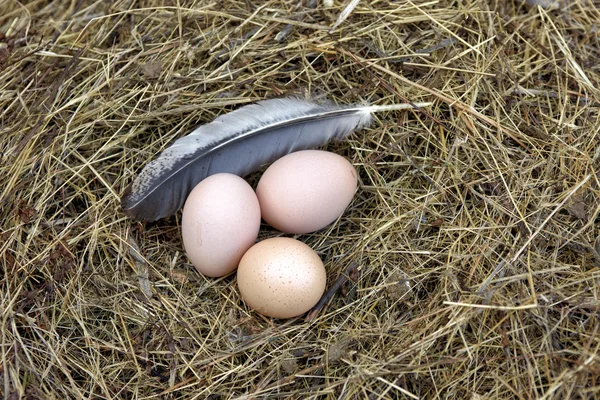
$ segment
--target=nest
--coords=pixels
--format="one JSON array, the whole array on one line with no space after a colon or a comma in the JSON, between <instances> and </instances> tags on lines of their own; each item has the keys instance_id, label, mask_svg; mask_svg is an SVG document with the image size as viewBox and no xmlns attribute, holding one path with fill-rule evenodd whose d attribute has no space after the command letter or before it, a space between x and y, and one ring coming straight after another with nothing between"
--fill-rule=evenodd
<instances>
[{"instance_id":1,"label":"nest","mask_svg":"<svg viewBox=\"0 0 600 400\"><path fill-rule=\"evenodd\" d=\"M0 328L0 394L9 399L220 399L397 399L401 398L514 399L591 399L600 393L600 250L598 220L600 212L600 67L600 13L594 1L478 1L397 2L237 1L10 1L0 3L0 296L2 317ZM120 196L137 172L175 139L233 109L258 100L290 94L328 99L339 104L433 102L428 108L380 113L371 127L326 148L350 159L359 173L359 191L344 215L326 230L297 237L317 251L326 265L330 287L341 276L336 292L317 313L285 321L265 318L244 306L233 275L215 280L199 275L186 258L180 235L180 214L148 225L132 221L120 213ZM278 234L264 226L260 239Z\"/></svg>"}]
</instances>

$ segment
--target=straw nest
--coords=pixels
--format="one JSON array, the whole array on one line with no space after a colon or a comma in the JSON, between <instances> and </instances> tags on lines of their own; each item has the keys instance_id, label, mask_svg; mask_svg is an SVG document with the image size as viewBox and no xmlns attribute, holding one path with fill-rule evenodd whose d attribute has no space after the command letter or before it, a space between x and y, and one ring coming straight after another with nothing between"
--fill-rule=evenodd
<instances>
[{"instance_id":1,"label":"straw nest","mask_svg":"<svg viewBox=\"0 0 600 400\"><path fill-rule=\"evenodd\" d=\"M343 399L455 398L460 399L592 399L600 393L600 245L598 241L600 134L600 10L595 0L396 1L345 2L204 0L30 1L0 1L0 264L1 268L0 391L6 399L250 399L254 398ZM330 287L339 276L346 277L331 300L315 315L283 321L263 318L242 303L234 275L219 279L202 278L187 261L180 236L180 214L148 225L132 221L120 213L120 195L140 169L177 138L217 116L254 101L290 94L328 99L339 104L433 101L426 109L380 113L372 126L326 148L348 158L359 171L359 189L348 211L329 228L298 238L313 247L325 261ZM279 235L265 226L260 238Z\"/></svg>"}]
</instances>

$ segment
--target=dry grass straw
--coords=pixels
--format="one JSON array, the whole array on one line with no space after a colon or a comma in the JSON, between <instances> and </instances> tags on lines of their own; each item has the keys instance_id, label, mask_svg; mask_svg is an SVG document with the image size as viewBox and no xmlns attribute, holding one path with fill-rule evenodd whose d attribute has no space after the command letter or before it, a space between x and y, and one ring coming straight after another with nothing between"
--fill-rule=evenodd
<instances>
[{"instance_id":1,"label":"dry grass straw","mask_svg":"<svg viewBox=\"0 0 600 400\"><path fill-rule=\"evenodd\" d=\"M0 330L0 390L6 399L192 399L240 398L351 399L447 398L466 399L591 399L600 397L600 246L598 240L600 135L600 10L595 0L549 1L364 1L357 4L335 30L330 31L347 4L335 0L329 9L319 2L175 1L5 1L0 2L0 208L1 321ZM263 98L301 93L327 97L339 103L434 101L434 106L421 112L392 112L378 115L374 126L327 148L351 159L360 173L360 186L354 202L340 220L323 231L299 237L322 255L331 283L354 261L360 268L313 322L269 320L247 309L239 297L234 276L214 280L201 277L187 261L179 234L180 215L146 226L127 219L118 211L120 194L139 169L176 138L234 108ZM261 238L279 234L264 227Z\"/></svg>"}]
</instances>

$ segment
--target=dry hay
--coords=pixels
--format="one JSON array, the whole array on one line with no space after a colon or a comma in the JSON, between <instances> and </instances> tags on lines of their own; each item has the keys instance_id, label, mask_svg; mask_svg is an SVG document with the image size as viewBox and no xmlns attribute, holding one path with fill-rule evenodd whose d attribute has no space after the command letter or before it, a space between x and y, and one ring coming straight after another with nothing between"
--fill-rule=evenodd
<instances>
[{"instance_id":1,"label":"dry hay","mask_svg":"<svg viewBox=\"0 0 600 400\"><path fill-rule=\"evenodd\" d=\"M1 354L1 392L7 399L136 398L142 399L319 398L369 399L430 398L483 399L588 399L600 397L600 246L598 241L600 130L600 8L597 0L547 1L360 1L331 32L347 4L335 0L330 8L315 0L279 2L223 1L30 1L0 0L0 176ZM353 261L359 267L314 320L268 320L247 309L239 297L234 276L214 280L201 277L187 261L179 234L180 215L150 225L133 222L119 213L119 197L136 172L177 137L231 109L263 98L307 93L343 104L435 101L427 110L382 113L372 127L327 148L349 158L360 172L360 187L350 208L332 227L300 238L319 252L327 266L330 285ZM279 234L265 227L261 238Z\"/></svg>"}]
</instances>

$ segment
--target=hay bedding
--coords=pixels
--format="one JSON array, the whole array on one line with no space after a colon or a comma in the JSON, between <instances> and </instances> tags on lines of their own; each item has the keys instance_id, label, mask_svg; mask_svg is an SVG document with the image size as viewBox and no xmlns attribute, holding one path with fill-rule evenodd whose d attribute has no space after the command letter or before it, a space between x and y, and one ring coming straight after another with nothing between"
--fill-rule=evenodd
<instances>
[{"instance_id":1,"label":"hay bedding","mask_svg":"<svg viewBox=\"0 0 600 400\"><path fill-rule=\"evenodd\" d=\"M590 399L600 397L600 246L598 241L600 130L600 14L598 1L388 1L361 2L330 32L347 3L231 1L5 1L0 2L0 208L1 321L0 330L0 390L6 399L137 398L141 399L318 398L372 399L429 398L486 399ZM273 321L249 311L240 300L234 276L213 280L198 275L186 260L179 234L180 216L146 225L127 220L118 210L120 194L138 170L177 137L235 107L264 98L306 92L345 104L366 101L378 104L434 100L434 106L424 111L383 113L372 127L327 148L349 158L360 172L360 188L350 208L338 222L319 233L299 237L318 251L328 267L330 285L354 262L357 266L328 305L312 320ZM265 227L261 238L279 234Z\"/></svg>"}]
</instances>

